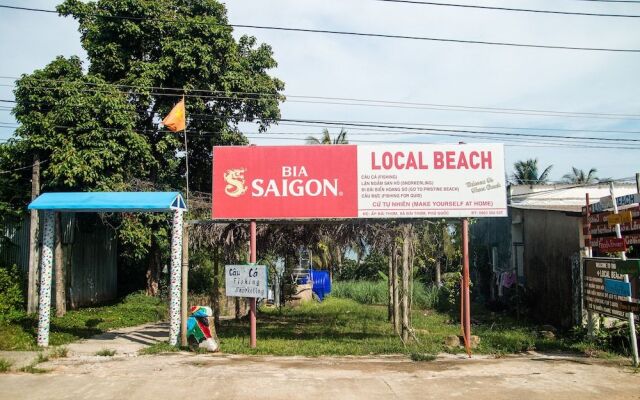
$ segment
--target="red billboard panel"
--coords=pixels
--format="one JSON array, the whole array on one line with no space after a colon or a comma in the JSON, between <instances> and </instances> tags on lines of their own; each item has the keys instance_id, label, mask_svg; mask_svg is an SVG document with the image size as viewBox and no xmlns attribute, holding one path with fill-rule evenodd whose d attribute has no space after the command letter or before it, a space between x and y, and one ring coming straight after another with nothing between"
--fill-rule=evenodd
<instances>
[{"instance_id":1,"label":"red billboard panel","mask_svg":"<svg viewBox=\"0 0 640 400\"><path fill-rule=\"evenodd\" d=\"M357 216L357 147L353 145L330 146L283 146L215 147L213 153L213 195L212 218L245 219L286 218L353 218Z\"/></svg>"}]
</instances>

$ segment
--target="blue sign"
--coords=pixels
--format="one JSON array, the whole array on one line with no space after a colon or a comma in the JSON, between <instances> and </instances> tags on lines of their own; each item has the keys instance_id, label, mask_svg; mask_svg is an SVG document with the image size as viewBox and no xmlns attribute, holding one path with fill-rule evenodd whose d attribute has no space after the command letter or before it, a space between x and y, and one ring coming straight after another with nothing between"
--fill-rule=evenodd
<instances>
[{"instance_id":1,"label":"blue sign","mask_svg":"<svg viewBox=\"0 0 640 400\"><path fill-rule=\"evenodd\" d=\"M623 281L606 278L604 278L604 289L606 293L621 296L626 297L631 295L631 287L629 282L625 282Z\"/></svg>"}]
</instances>

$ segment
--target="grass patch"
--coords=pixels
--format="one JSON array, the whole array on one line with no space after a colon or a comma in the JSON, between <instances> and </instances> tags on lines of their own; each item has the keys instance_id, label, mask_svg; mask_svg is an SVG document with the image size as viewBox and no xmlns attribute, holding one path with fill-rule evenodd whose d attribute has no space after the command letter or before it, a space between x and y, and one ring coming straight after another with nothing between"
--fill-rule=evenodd
<instances>
[{"instance_id":1,"label":"grass patch","mask_svg":"<svg viewBox=\"0 0 640 400\"><path fill-rule=\"evenodd\" d=\"M63 347L57 347L50 351L49 354L49 358L53 359L62 358L66 358L68 355L68 350L67 348L62 346Z\"/></svg>"},{"instance_id":2,"label":"grass patch","mask_svg":"<svg viewBox=\"0 0 640 400\"><path fill-rule=\"evenodd\" d=\"M39 352L35 361L35 364L37 364L49 361L49 356L46 354L42 352Z\"/></svg>"},{"instance_id":3,"label":"grass patch","mask_svg":"<svg viewBox=\"0 0 640 400\"><path fill-rule=\"evenodd\" d=\"M85 308L69 312L63 317L52 317L50 329L50 345L58 346L99 334L111 329L133 326L165 319L167 311L166 304L158 298L146 296L142 293L134 293L114 304L101 307ZM23 315L14 319L0 323L0 350L37 350L36 340L37 336L37 315L28 316Z\"/></svg>"},{"instance_id":4,"label":"grass patch","mask_svg":"<svg viewBox=\"0 0 640 400\"><path fill-rule=\"evenodd\" d=\"M95 353L96 356L100 356L109 357L113 356L116 354L116 350L110 349L103 349Z\"/></svg>"},{"instance_id":5,"label":"grass patch","mask_svg":"<svg viewBox=\"0 0 640 400\"><path fill-rule=\"evenodd\" d=\"M12 362L3 358L0 358L0 373L4 373L10 371L10 369L13 364Z\"/></svg>"},{"instance_id":6,"label":"grass patch","mask_svg":"<svg viewBox=\"0 0 640 400\"><path fill-rule=\"evenodd\" d=\"M167 342L159 342L154 344L140 350L138 354L145 355L151 355L170 352L175 352L180 351L180 347L171 345Z\"/></svg>"},{"instance_id":7,"label":"grass patch","mask_svg":"<svg viewBox=\"0 0 640 400\"><path fill-rule=\"evenodd\" d=\"M415 362L428 362L433 361L438 357L436 356L437 355L412 352L410 355L410 359Z\"/></svg>"},{"instance_id":8,"label":"grass patch","mask_svg":"<svg viewBox=\"0 0 640 400\"><path fill-rule=\"evenodd\" d=\"M457 353L465 352L462 348L448 349L444 344L445 336L460 334L460 327L457 317L432 310L422 310L414 309L412 314L414 331L419 341L410 343L405 346L394 332L391 323L387 321L387 310L385 306L361 304L351 299L330 297L321 303L310 302L296 308L284 307L280 310L273 308L261 308L257 322L258 344L256 349L249 348L249 328L248 321L223 320L217 333L221 343L221 351L228 353L245 354L296 355L311 356L334 355L338 356L353 355L404 354L434 355L442 352ZM471 333L480 337L480 342L473 354L495 354L499 356L535 349L577 351L576 342L566 339L540 339L537 327L518 322L505 316L492 314L478 310L473 312L474 320Z\"/></svg>"}]
</instances>

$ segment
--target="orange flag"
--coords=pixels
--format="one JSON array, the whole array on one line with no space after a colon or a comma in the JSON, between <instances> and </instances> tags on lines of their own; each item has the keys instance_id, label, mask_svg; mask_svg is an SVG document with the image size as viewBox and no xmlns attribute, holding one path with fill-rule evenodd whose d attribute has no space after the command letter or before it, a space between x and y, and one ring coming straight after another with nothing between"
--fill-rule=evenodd
<instances>
[{"instance_id":1,"label":"orange flag","mask_svg":"<svg viewBox=\"0 0 640 400\"><path fill-rule=\"evenodd\" d=\"M164 118L162 122L165 127L174 132L180 131L185 129L186 125L186 115L184 99L175 105L168 115Z\"/></svg>"}]
</instances>

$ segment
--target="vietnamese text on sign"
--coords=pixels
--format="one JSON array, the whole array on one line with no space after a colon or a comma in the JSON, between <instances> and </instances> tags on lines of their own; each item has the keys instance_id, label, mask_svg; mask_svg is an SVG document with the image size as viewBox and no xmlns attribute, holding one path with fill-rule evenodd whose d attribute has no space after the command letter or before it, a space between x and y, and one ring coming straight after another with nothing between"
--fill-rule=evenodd
<instances>
[{"instance_id":1,"label":"vietnamese text on sign","mask_svg":"<svg viewBox=\"0 0 640 400\"><path fill-rule=\"evenodd\" d=\"M227 296L235 297L266 298L268 294L267 269L265 265L225 265L225 287Z\"/></svg>"}]
</instances>

